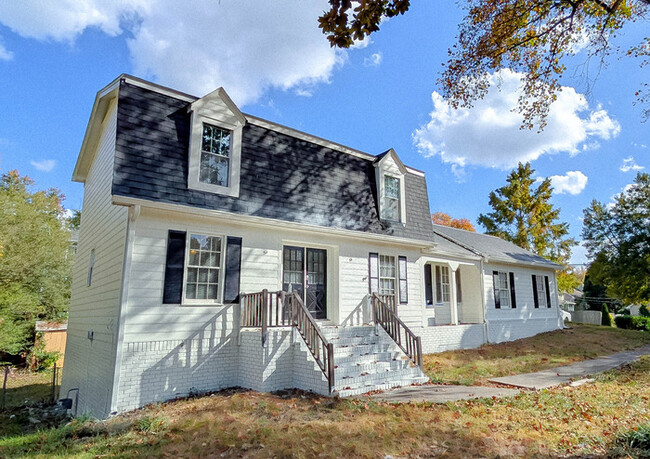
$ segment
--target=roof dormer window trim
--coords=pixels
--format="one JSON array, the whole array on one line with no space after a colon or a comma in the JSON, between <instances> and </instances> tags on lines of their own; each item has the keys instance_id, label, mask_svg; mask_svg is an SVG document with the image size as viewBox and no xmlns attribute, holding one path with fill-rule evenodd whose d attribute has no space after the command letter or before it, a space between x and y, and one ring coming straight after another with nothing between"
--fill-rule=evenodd
<instances>
[{"instance_id":1,"label":"roof dormer window trim","mask_svg":"<svg viewBox=\"0 0 650 459\"><path fill-rule=\"evenodd\" d=\"M407 172L405 167L397 155L391 148L375 163L378 203L379 219L387 223L406 225L406 200L405 179ZM397 219L394 211L395 203L397 206ZM387 187L387 182L391 182L392 187ZM397 189L393 188L397 180Z\"/></svg>"},{"instance_id":2,"label":"roof dormer window trim","mask_svg":"<svg viewBox=\"0 0 650 459\"><path fill-rule=\"evenodd\" d=\"M240 187L241 154L243 129L246 119L232 102L223 89L219 89L192 103L189 109L191 113L190 124L191 129L190 134L188 166L188 188L233 197L239 197ZM221 135L228 132L228 152L221 150L219 146L210 145L206 151L206 128L216 129ZM209 176L215 174L219 168L218 163L224 164L227 160L227 177L210 180ZM204 170L211 165L212 171Z\"/></svg>"}]
</instances>

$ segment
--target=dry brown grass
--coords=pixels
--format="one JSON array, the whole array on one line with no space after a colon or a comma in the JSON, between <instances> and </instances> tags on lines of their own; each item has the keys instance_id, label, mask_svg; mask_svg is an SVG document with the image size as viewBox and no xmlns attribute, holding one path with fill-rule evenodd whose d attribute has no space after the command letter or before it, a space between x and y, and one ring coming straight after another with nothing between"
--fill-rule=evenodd
<instances>
[{"instance_id":1,"label":"dry brown grass","mask_svg":"<svg viewBox=\"0 0 650 459\"><path fill-rule=\"evenodd\" d=\"M547 391L525 393L513 398L497 400L478 400L437 405L423 404L393 405L368 399L338 400L295 393L276 395L237 391L227 391L201 398L177 401L150 407L118 417L104 423L81 422L45 432L0 439L0 457L101 457L106 456L129 457L357 457L382 458L388 455L407 457L515 457L605 454L612 451L616 435L650 422L650 357L639 362L601 376L595 383L575 388L559 388Z\"/></svg>"},{"instance_id":2,"label":"dry brown grass","mask_svg":"<svg viewBox=\"0 0 650 459\"><path fill-rule=\"evenodd\" d=\"M452 351L424 356L425 373L435 382L453 384L476 385L486 384L487 379L497 377L537 371L635 348L650 343L650 333L646 332L580 324L572 324L571 329L559 330L541 334L528 338L511 342L483 346L479 349Z\"/></svg>"}]
</instances>

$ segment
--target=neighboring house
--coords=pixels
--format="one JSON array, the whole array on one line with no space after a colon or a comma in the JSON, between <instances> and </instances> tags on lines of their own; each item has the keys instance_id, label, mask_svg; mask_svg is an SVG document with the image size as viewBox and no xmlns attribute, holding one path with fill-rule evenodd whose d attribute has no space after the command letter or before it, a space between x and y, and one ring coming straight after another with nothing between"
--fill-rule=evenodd
<instances>
[{"instance_id":1,"label":"neighboring house","mask_svg":"<svg viewBox=\"0 0 650 459\"><path fill-rule=\"evenodd\" d=\"M41 342L44 344L43 350L47 352L55 352L60 353L56 363L59 368L64 365L64 355L66 347L67 335L67 322L36 321L35 328L37 344Z\"/></svg>"},{"instance_id":2,"label":"neighboring house","mask_svg":"<svg viewBox=\"0 0 650 459\"><path fill-rule=\"evenodd\" d=\"M267 391L293 387L342 396L426 381L420 368L422 353L467 348L524 337L562 327L556 295L555 264L498 238L432 225L424 172L405 166L393 149L374 156L240 112L222 88L200 99L123 74L97 95L73 177L86 187L73 281L66 362L61 393L78 402L73 410L101 417L161 400L234 386Z\"/></svg>"}]
</instances>

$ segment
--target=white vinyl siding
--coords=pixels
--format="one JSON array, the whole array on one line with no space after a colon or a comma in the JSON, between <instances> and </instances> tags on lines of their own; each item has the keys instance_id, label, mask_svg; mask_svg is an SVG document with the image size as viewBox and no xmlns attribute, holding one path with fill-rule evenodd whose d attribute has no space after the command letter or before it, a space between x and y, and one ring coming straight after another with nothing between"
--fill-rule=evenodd
<instances>
[{"instance_id":1,"label":"white vinyl siding","mask_svg":"<svg viewBox=\"0 0 650 459\"><path fill-rule=\"evenodd\" d=\"M111 410L111 401L115 363L116 344L127 224L127 208L113 205L111 199L116 131L116 110L113 104L104 120L96 154L85 181L77 255L74 262L65 358L65 366L61 390L61 397L65 396L70 388L78 388L79 405L77 411L80 415L86 412L98 417L107 416ZM93 336L92 342L88 337L90 330Z\"/></svg>"}]
</instances>

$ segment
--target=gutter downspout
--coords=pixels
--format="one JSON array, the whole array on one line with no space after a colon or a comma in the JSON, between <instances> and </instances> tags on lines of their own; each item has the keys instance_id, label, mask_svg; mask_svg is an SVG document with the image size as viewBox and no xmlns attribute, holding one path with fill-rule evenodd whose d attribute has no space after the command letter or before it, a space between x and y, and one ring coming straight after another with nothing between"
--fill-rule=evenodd
<instances>
[{"instance_id":1,"label":"gutter downspout","mask_svg":"<svg viewBox=\"0 0 650 459\"><path fill-rule=\"evenodd\" d=\"M128 208L126 236L122 272L116 339L116 347L112 388L111 397L111 403L109 409L109 415L113 414L116 410L121 366L122 362L122 350L124 338L124 330L126 314L126 303L128 298L129 282L135 232L135 223L140 214L141 210L140 204Z\"/></svg>"}]
</instances>

